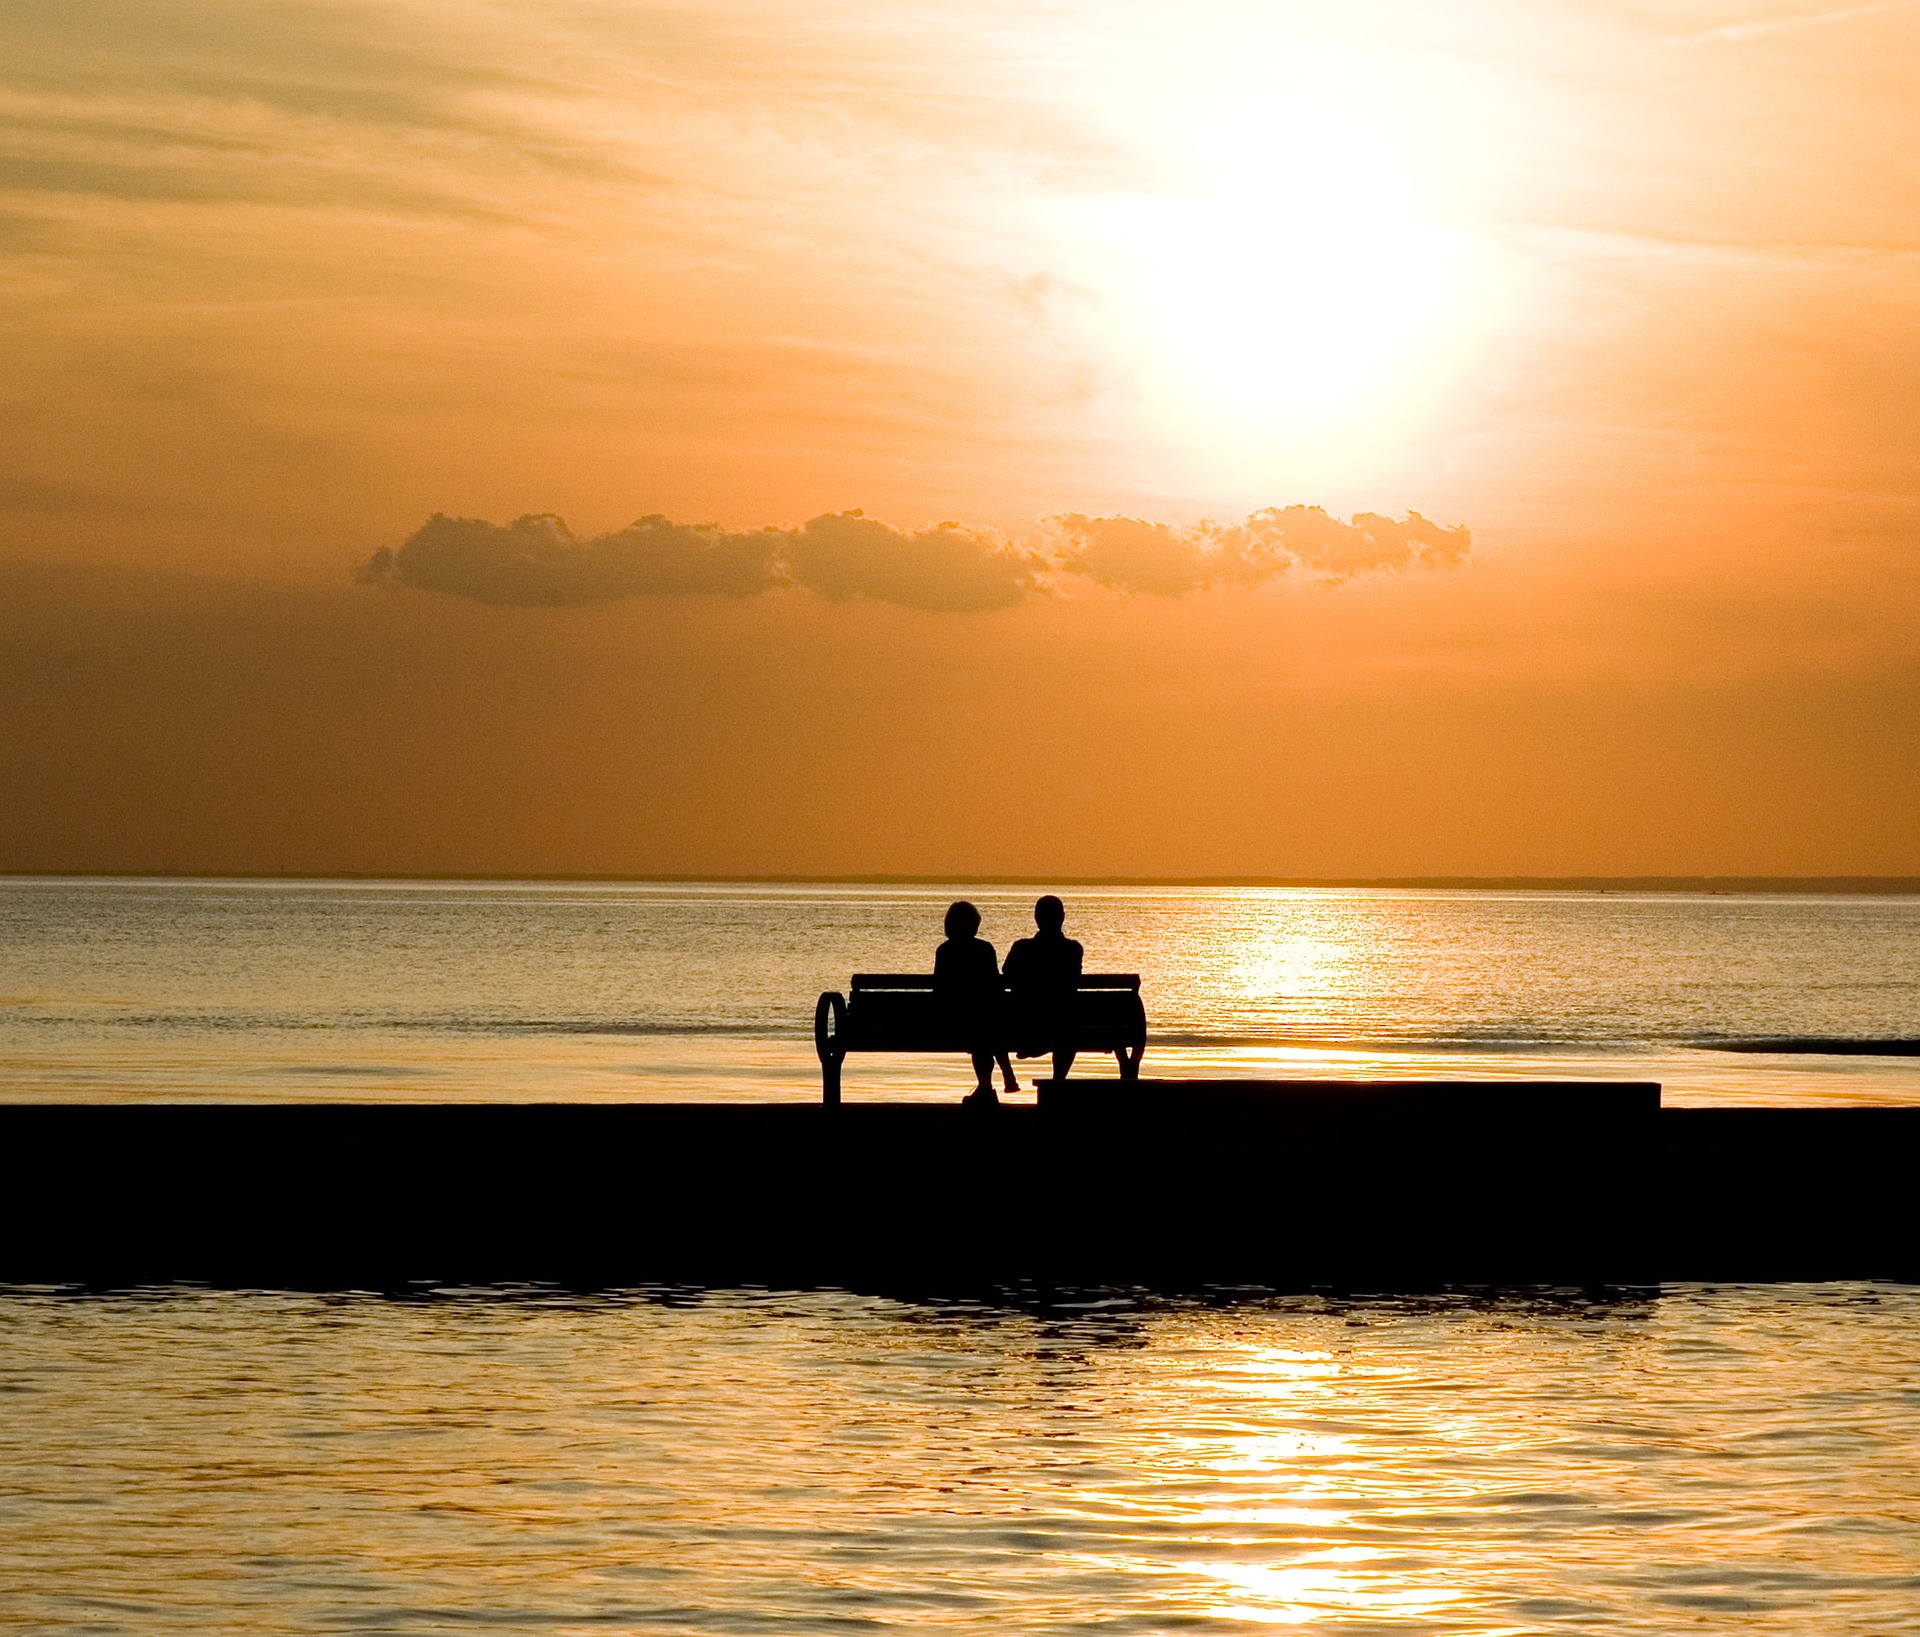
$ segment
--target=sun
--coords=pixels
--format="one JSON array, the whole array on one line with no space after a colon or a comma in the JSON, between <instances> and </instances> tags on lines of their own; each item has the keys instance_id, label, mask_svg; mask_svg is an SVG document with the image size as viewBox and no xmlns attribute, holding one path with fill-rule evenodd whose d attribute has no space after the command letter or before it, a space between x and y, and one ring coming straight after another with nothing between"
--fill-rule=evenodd
<instances>
[{"instance_id":1,"label":"sun","mask_svg":"<svg viewBox=\"0 0 1920 1637\"><path fill-rule=\"evenodd\" d=\"M1465 358L1494 299L1497 268L1484 237L1459 224L1459 204L1481 184L1487 163L1456 103L1449 111L1431 69L1356 47L1274 40L1250 51L1242 40L1243 71L1184 86L1177 69L1159 76L1152 100L1122 89L1147 186L1054 201L1052 233L1077 287L1085 291L1093 344L1166 430L1229 466L1340 476L1407 431Z\"/></svg>"}]
</instances>

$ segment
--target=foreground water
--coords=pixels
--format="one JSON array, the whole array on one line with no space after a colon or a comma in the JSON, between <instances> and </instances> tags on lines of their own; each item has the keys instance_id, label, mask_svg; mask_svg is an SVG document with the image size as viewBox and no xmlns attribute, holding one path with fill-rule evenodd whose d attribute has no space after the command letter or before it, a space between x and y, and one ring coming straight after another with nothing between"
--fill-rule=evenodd
<instances>
[{"instance_id":1,"label":"foreground water","mask_svg":"<svg viewBox=\"0 0 1920 1637\"><path fill-rule=\"evenodd\" d=\"M670 1632L703 1633L1320 1631L1434 1633L1754 1631L1874 1636L1914 1629L1920 1604L1920 1293L1900 1287L1668 1288L1632 1298L1151 1301L1113 1293L1080 1307L910 1303L860 1295L439 1293L410 1300L174 1291L115 1297L0 1292L0 1620L30 1632Z\"/></svg>"},{"instance_id":2,"label":"foreground water","mask_svg":"<svg viewBox=\"0 0 1920 1637\"><path fill-rule=\"evenodd\" d=\"M814 996L860 970L927 970L945 902L963 891L982 905L986 935L1002 949L1028 930L1034 889L59 880L0 878L0 1099L608 1099L817 1098L819 1078L810 1036ZM1670 1102L1920 1101L1920 1058L1721 1049L1748 1041L1869 1042L1920 1036L1920 898L1166 888L1069 890L1070 930L1086 943L1090 969L1140 971L1152 1030L1146 1071L1165 1075L1627 1077L1661 1079ZM849 1097L953 1097L971 1081L957 1061L857 1058L848 1069Z\"/></svg>"}]
</instances>

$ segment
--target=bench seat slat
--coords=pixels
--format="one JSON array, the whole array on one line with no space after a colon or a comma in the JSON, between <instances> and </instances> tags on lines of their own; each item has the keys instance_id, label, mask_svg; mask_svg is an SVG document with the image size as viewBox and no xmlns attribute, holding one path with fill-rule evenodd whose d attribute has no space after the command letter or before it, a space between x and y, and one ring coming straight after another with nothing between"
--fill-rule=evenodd
<instances>
[{"instance_id":1,"label":"bench seat slat","mask_svg":"<svg viewBox=\"0 0 1920 1637\"><path fill-rule=\"evenodd\" d=\"M980 1037L943 1020L880 1019L857 1023L850 1019L840 1047L845 1052L935 1052L970 1051L982 1045ZM1070 1043L1076 1051L1111 1051L1120 1047L1144 1044L1134 1020L1119 1016L1100 1018L1077 1018L1065 1029L1063 1044ZM1005 1033L991 1044L1014 1049L1029 1044L1016 1033Z\"/></svg>"},{"instance_id":2,"label":"bench seat slat","mask_svg":"<svg viewBox=\"0 0 1920 1637\"><path fill-rule=\"evenodd\" d=\"M935 979L929 974L855 973L851 978L851 992L931 992ZM1081 992L1111 990L1138 991L1141 981L1138 974L1116 973L1085 973L1077 980Z\"/></svg>"}]
</instances>

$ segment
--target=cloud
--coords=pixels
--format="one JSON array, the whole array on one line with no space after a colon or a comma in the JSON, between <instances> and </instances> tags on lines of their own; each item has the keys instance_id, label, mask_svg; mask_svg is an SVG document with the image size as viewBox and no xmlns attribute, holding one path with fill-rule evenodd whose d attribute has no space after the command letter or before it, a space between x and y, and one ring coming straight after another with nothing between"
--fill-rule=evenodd
<instances>
[{"instance_id":1,"label":"cloud","mask_svg":"<svg viewBox=\"0 0 1920 1637\"><path fill-rule=\"evenodd\" d=\"M1359 574L1457 566L1471 547L1467 528L1438 526L1415 511L1400 519L1364 512L1343 523L1318 507L1299 505L1258 511L1234 526L1207 521L1185 528L1131 518L1070 514L1050 519L1051 539L1025 550L982 530L947 521L919 531L905 531L855 510L817 516L798 528L731 532L712 524L683 524L652 514L609 534L579 539L556 515L532 513L506 525L437 513L399 546L378 550L360 572L361 581L435 591L501 606L559 606L604 603L637 596L751 596L785 584L806 588L833 602L862 598L933 612L976 612L1007 608L1076 576L1116 590L1171 596L1212 588L1253 587L1296 567L1336 584Z\"/></svg>"},{"instance_id":2,"label":"cloud","mask_svg":"<svg viewBox=\"0 0 1920 1637\"><path fill-rule=\"evenodd\" d=\"M1464 526L1440 526L1412 510L1402 519L1364 512L1343 523L1316 505L1261 509L1234 526L1205 521L1186 529L1124 517L1089 517L1072 513L1051 520L1065 541L1059 566L1115 589L1171 595L1212 587L1257 585L1296 567L1337 583L1363 573L1458 566L1470 551L1471 534Z\"/></svg>"},{"instance_id":3,"label":"cloud","mask_svg":"<svg viewBox=\"0 0 1920 1637\"><path fill-rule=\"evenodd\" d=\"M436 514L396 549L381 548L363 569L361 578L371 583L389 582L463 596L484 603L517 606L552 606L608 602L639 595L753 595L775 584L776 547L784 537L773 529L734 535L711 525L676 524L659 515L645 517L613 533L577 540L562 520L549 514L526 515L507 525Z\"/></svg>"},{"instance_id":4,"label":"cloud","mask_svg":"<svg viewBox=\"0 0 1920 1637\"><path fill-rule=\"evenodd\" d=\"M1060 566L1114 588L1177 595L1206 583L1213 567L1202 540L1168 525L1124 517L1089 518L1080 514L1068 514L1052 520L1068 541Z\"/></svg>"},{"instance_id":5,"label":"cloud","mask_svg":"<svg viewBox=\"0 0 1920 1637\"><path fill-rule=\"evenodd\" d=\"M956 612L989 610L1016 604L1036 581L1037 561L1000 546L984 536L949 521L916 533L906 533L855 511L815 517L788 538L787 557L792 579L835 601L861 595L914 608Z\"/></svg>"}]
</instances>

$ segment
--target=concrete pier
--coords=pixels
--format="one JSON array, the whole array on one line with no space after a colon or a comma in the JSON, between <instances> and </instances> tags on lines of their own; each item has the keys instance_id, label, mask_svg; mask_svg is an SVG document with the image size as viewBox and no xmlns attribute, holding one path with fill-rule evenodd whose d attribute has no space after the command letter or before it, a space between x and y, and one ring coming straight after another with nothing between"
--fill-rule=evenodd
<instances>
[{"instance_id":1,"label":"concrete pier","mask_svg":"<svg viewBox=\"0 0 1920 1637\"><path fill-rule=\"evenodd\" d=\"M15 1105L0 1107L0 1281L108 1286L189 1281L241 1286L378 1289L520 1280L589 1287L649 1283L829 1285L930 1292L1017 1282L1413 1289L1436 1285L1920 1277L1914 1179L1920 1172L1920 1108L1662 1110L1656 1086L1582 1083L1073 1082L1043 1089L1040 1104L981 1114L952 1105Z\"/></svg>"}]
</instances>

